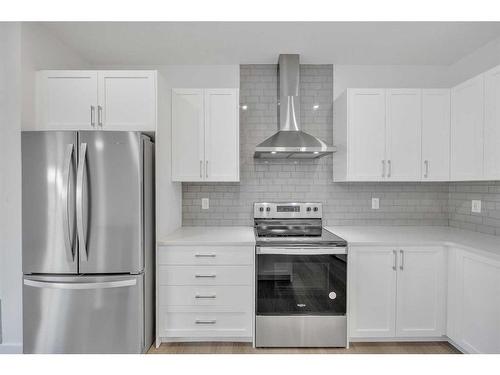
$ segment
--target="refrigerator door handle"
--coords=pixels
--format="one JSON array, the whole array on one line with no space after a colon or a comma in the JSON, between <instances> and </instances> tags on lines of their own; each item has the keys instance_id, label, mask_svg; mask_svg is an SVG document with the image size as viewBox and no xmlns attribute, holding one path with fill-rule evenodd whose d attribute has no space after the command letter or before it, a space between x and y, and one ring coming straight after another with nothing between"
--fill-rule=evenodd
<instances>
[{"instance_id":1,"label":"refrigerator door handle","mask_svg":"<svg viewBox=\"0 0 500 375\"><path fill-rule=\"evenodd\" d=\"M70 180L71 164L73 152L74 144L68 144L66 150L65 156L64 175L64 182L62 195L63 205L63 229L65 244L67 250L71 257L71 261L74 261L75 254L72 242L72 236L69 227L70 225L68 211L68 203L69 199L68 197Z\"/></svg>"},{"instance_id":2,"label":"refrigerator door handle","mask_svg":"<svg viewBox=\"0 0 500 375\"><path fill-rule=\"evenodd\" d=\"M82 283L76 282L77 283L66 282L38 281L27 279L24 280L24 285L40 288L65 289L79 290L86 289L100 289L113 288L133 286L137 284L137 280L135 279L115 281L105 282Z\"/></svg>"},{"instance_id":3,"label":"refrigerator door handle","mask_svg":"<svg viewBox=\"0 0 500 375\"><path fill-rule=\"evenodd\" d=\"M79 246L81 250L81 253L85 256L85 260L88 261L88 256L86 246L86 239L84 227L83 202L83 180L84 174L87 144L85 143L81 143L80 148L80 155L78 165L77 175L76 196L77 227L78 234Z\"/></svg>"}]
</instances>

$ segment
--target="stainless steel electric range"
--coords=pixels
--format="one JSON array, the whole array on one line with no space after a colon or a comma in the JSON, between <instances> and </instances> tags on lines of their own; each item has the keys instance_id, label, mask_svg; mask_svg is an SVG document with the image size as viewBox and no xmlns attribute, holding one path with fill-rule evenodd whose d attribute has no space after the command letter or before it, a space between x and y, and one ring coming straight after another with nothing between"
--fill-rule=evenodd
<instances>
[{"instance_id":1,"label":"stainless steel electric range","mask_svg":"<svg viewBox=\"0 0 500 375\"><path fill-rule=\"evenodd\" d=\"M318 203L254 203L254 225L256 240L256 347L347 347L347 322L346 315L347 287L347 242L322 227L322 205Z\"/></svg>"}]
</instances>

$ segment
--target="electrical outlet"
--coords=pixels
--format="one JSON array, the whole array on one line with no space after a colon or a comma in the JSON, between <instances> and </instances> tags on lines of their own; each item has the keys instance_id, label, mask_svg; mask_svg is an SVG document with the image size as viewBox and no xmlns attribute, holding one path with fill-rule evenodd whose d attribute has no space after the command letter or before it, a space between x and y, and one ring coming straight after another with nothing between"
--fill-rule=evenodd
<instances>
[{"instance_id":1,"label":"electrical outlet","mask_svg":"<svg viewBox=\"0 0 500 375\"><path fill-rule=\"evenodd\" d=\"M206 210L209 209L209 198L202 198L202 209Z\"/></svg>"},{"instance_id":2,"label":"electrical outlet","mask_svg":"<svg viewBox=\"0 0 500 375\"><path fill-rule=\"evenodd\" d=\"M474 213L481 213L481 200L472 200L471 212Z\"/></svg>"},{"instance_id":3,"label":"electrical outlet","mask_svg":"<svg viewBox=\"0 0 500 375\"><path fill-rule=\"evenodd\" d=\"M372 198L372 203L371 208L374 209L379 209L379 198Z\"/></svg>"}]
</instances>

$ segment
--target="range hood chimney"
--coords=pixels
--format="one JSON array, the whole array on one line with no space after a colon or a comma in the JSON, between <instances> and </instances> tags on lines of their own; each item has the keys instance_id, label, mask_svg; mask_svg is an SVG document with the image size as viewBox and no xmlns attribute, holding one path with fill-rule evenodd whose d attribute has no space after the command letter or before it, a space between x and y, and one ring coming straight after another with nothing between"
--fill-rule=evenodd
<instances>
[{"instance_id":1,"label":"range hood chimney","mask_svg":"<svg viewBox=\"0 0 500 375\"><path fill-rule=\"evenodd\" d=\"M263 142L256 146L254 158L285 159L305 159L318 158L332 153L336 151L335 147L329 146L321 140L300 130L300 100L299 95L300 69L299 54L282 54L279 56L278 71L278 114L279 128L277 133L263 141Z\"/></svg>"}]
</instances>

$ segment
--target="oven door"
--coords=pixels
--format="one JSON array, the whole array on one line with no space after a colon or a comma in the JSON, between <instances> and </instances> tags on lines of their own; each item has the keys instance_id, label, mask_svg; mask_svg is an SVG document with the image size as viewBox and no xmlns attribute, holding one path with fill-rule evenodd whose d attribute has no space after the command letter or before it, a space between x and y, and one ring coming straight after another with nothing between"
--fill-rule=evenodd
<instances>
[{"instance_id":1,"label":"oven door","mask_svg":"<svg viewBox=\"0 0 500 375\"><path fill-rule=\"evenodd\" d=\"M346 315L346 308L347 252L346 248L326 248L268 247L256 247L257 259L257 292L256 315Z\"/></svg>"}]
</instances>

